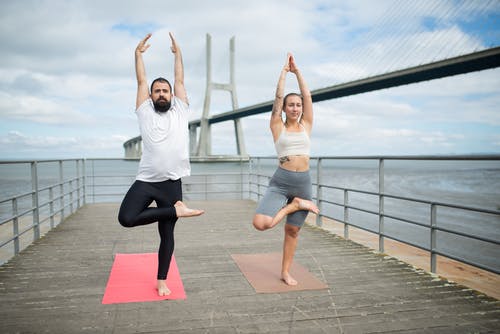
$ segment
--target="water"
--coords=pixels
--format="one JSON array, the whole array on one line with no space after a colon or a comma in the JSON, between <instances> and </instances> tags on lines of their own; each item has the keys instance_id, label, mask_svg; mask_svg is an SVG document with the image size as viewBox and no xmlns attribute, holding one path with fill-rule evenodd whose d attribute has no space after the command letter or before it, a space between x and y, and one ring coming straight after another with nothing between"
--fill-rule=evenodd
<instances>
[{"instance_id":1,"label":"water","mask_svg":"<svg viewBox=\"0 0 500 334\"><path fill-rule=\"evenodd\" d=\"M384 189L385 194L490 210L500 210L500 161L427 161L385 160ZM138 165L137 161L107 160L94 160L86 162L85 171L87 178L87 193L96 195L87 195L87 202L119 202L134 180ZM385 217L385 232L388 236L428 248L430 244L429 230L431 213L430 204L412 202L400 199L384 198L384 214L415 222L411 224ZM328 186L347 188L367 192L377 192L379 187L378 160L333 160L322 160L321 183ZM500 240L500 216L439 206L437 210L437 223L439 227L494 240ZM437 250L444 252L500 270L500 246L439 231L437 235ZM185 179L185 200L202 199L207 195L196 195L207 190L222 193L213 195L218 199L241 198L241 189L245 198L257 199L255 195L250 195L248 190L256 187L240 186L241 176L235 175L200 177L192 176ZM0 201L15 195L31 192L30 164L0 164ZM338 220L344 220L344 208L338 205L344 203L344 191L323 186L322 197L333 203L322 202L321 209L323 214ZM210 162L206 163L192 163L192 174L233 173L248 172L248 163L231 162L227 163ZM38 163L39 189L58 183L60 166L57 162ZM379 207L379 196L363 193L349 192L349 205L378 213ZM379 216L357 210L349 210L349 221L367 230L378 231ZM276 159L262 159L258 166L253 162L250 168L270 177L276 168ZM62 163L63 180L76 177L75 161ZM0 221L12 215L12 203L0 203ZM19 212L31 208L31 196L26 196L18 201ZM315 184L317 179L316 160L311 160L311 174ZM40 203L48 201L49 194L47 190L41 194ZM48 215L48 206L40 214ZM267 185L267 179L261 178L260 182ZM66 185L63 192L69 191L70 186ZM54 197L60 193L56 187ZM96 177L94 184L91 175ZM312 191L316 195L316 186Z\"/></svg>"}]
</instances>

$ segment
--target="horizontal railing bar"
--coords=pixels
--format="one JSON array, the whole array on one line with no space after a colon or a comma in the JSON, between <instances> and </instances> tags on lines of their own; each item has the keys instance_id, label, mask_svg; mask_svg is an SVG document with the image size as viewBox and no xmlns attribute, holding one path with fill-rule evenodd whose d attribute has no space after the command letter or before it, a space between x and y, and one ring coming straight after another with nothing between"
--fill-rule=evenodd
<instances>
[{"instance_id":1,"label":"horizontal railing bar","mask_svg":"<svg viewBox=\"0 0 500 334\"><path fill-rule=\"evenodd\" d=\"M396 195L384 193L380 194L376 192L361 190L350 188L344 188L336 186L320 185L323 188L335 189L341 191L346 191L356 193L361 193L376 196L378 197L381 196L385 198L389 198L413 202L430 205L435 205L441 207L453 208L458 209L477 212L498 215L500 215L500 210L494 210L476 207L467 206L449 203L432 201Z\"/></svg>"},{"instance_id":2,"label":"horizontal railing bar","mask_svg":"<svg viewBox=\"0 0 500 334\"><path fill-rule=\"evenodd\" d=\"M431 227L431 225L430 224L426 224L408 219L396 216L385 214L381 214L382 217L393 219L407 223L408 223L426 228L430 229ZM377 214L378 216L378 213Z\"/></svg>"},{"instance_id":3,"label":"horizontal railing bar","mask_svg":"<svg viewBox=\"0 0 500 334\"><path fill-rule=\"evenodd\" d=\"M489 266L480 263L474 262L458 256L443 251L435 250L433 252L438 255L440 255L469 265L482 269L492 272L496 274L500 274L499 270Z\"/></svg>"},{"instance_id":4,"label":"horizontal railing bar","mask_svg":"<svg viewBox=\"0 0 500 334\"><path fill-rule=\"evenodd\" d=\"M355 223L344 222L342 219L337 219L333 217L326 215L320 214L321 217L326 217L326 218L334 220L334 221L349 225L350 226L352 226L378 235L378 231L375 231L363 226L355 224Z\"/></svg>"},{"instance_id":5,"label":"horizontal railing bar","mask_svg":"<svg viewBox=\"0 0 500 334\"><path fill-rule=\"evenodd\" d=\"M35 225L31 224L33 225L31 225L17 233L17 235L13 235L13 237L7 240L1 244L0 243L0 248L9 243L10 242L14 241L15 239L20 237L24 234L30 231L34 228Z\"/></svg>"},{"instance_id":6,"label":"horizontal railing bar","mask_svg":"<svg viewBox=\"0 0 500 334\"><path fill-rule=\"evenodd\" d=\"M0 226L16 218L20 218L28 214L33 212L35 209L36 208L32 207L28 209L27 209L16 215L14 215L3 220L0 224Z\"/></svg>"},{"instance_id":7,"label":"horizontal railing bar","mask_svg":"<svg viewBox=\"0 0 500 334\"><path fill-rule=\"evenodd\" d=\"M228 171L228 172L209 173L197 174L199 173L194 173L189 176L184 177L183 179L188 179L196 177L211 176L224 176L228 175L233 176L238 176L242 175L244 176L253 175L247 172L242 173L236 172L232 172ZM96 175L88 174L87 177L91 177L96 179L105 178L116 178L131 177L135 178L137 174L133 174L115 175L117 174L109 175Z\"/></svg>"},{"instance_id":8,"label":"horizontal railing bar","mask_svg":"<svg viewBox=\"0 0 500 334\"><path fill-rule=\"evenodd\" d=\"M320 200L321 203L325 203L338 206L344 207L345 204L344 203L340 203L336 202L323 199Z\"/></svg>"},{"instance_id":9,"label":"horizontal railing bar","mask_svg":"<svg viewBox=\"0 0 500 334\"><path fill-rule=\"evenodd\" d=\"M0 201L0 205L5 203L10 202L15 199L19 199L23 197L27 197L31 196L36 192L32 191L29 191L24 193L18 194L12 197L4 199ZM65 182L55 184L38 189L38 193L39 192L50 190L50 187L54 189L60 187L61 185L65 185L71 183L69 182L74 181L77 179L74 179L70 181L63 181ZM82 190L83 188L81 185L80 188L77 188L71 191L79 190L78 189ZM71 192L67 192L63 195L67 195Z\"/></svg>"},{"instance_id":10,"label":"horizontal railing bar","mask_svg":"<svg viewBox=\"0 0 500 334\"><path fill-rule=\"evenodd\" d=\"M452 234L472 239L490 243L497 245L500 245L500 241L494 240L489 238L476 235L472 234L467 234L463 232L451 230L449 229L438 226L434 228L435 230Z\"/></svg>"},{"instance_id":11,"label":"horizontal railing bar","mask_svg":"<svg viewBox=\"0 0 500 334\"><path fill-rule=\"evenodd\" d=\"M371 211L366 209L362 209L351 205L346 205L339 203L322 200L322 202L343 207L350 209L367 213L392 219L426 228L427 229L431 229L430 225L396 216L385 214L380 214L379 212ZM446 232L452 234L461 236L466 237L470 239L492 243L500 246L500 242L489 238L483 237L477 235L467 234L463 232L448 229L441 227L437 226L433 228L438 231Z\"/></svg>"},{"instance_id":12,"label":"horizontal railing bar","mask_svg":"<svg viewBox=\"0 0 500 334\"><path fill-rule=\"evenodd\" d=\"M357 207L350 205L345 205L342 203L333 202L325 200L321 200L322 203L327 203L333 205L344 207L350 209L367 213L392 219L406 223L419 226L427 229L431 229L430 225L400 217L386 214L381 214L377 212ZM498 245L500 244L500 241L498 241L484 237L479 236L465 233L448 229L441 227L437 226L433 228L438 231L446 232L452 234L462 236L471 239L486 242ZM352 225L351 222L347 224ZM378 232L375 233L379 234Z\"/></svg>"},{"instance_id":13,"label":"horizontal railing bar","mask_svg":"<svg viewBox=\"0 0 500 334\"><path fill-rule=\"evenodd\" d=\"M40 205L39 203L39 207L43 207L57 202L61 200L64 196L60 195L57 196L45 202L42 202Z\"/></svg>"},{"instance_id":14,"label":"horizontal railing bar","mask_svg":"<svg viewBox=\"0 0 500 334\"><path fill-rule=\"evenodd\" d=\"M342 205L346 208L371 214L379 216L379 212L377 211L372 211L368 209L365 209L350 205Z\"/></svg>"},{"instance_id":15,"label":"horizontal railing bar","mask_svg":"<svg viewBox=\"0 0 500 334\"><path fill-rule=\"evenodd\" d=\"M36 192L32 191L28 191L30 192L22 193L20 194L0 201L0 205L1 204L5 203L10 202L15 199L19 199L23 197L27 197L31 196Z\"/></svg>"},{"instance_id":16,"label":"horizontal railing bar","mask_svg":"<svg viewBox=\"0 0 500 334\"><path fill-rule=\"evenodd\" d=\"M73 159L69 158L67 159L51 159L31 160L0 160L0 165L3 164L19 164L40 163L61 162L70 162L68 161L74 162L78 161L81 162L89 159L82 159L84 158L77 159ZM97 160L93 158L92 158L91 160ZM117 159L113 159L111 160L115 160Z\"/></svg>"},{"instance_id":17,"label":"horizontal railing bar","mask_svg":"<svg viewBox=\"0 0 500 334\"><path fill-rule=\"evenodd\" d=\"M231 191L192 191L184 192L183 195L188 196L188 195L197 194L195 195L202 194L222 194L226 193L229 194L237 193L241 193L241 189L237 190ZM110 196L108 197L115 196L124 196L124 194L122 193L100 193L98 194L93 194L93 196L98 197L103 197Z\"/></svg>"},{"instance_id":18,"label":"horizontal railing bar","mask_svg":"<svg viewBox=\"0 0 500 334\"><path fill-rule=\"evenodd\" d=\"M385 156L381 155L365 156L320 156L322 157L312 156L309 158L312 160L318 159L325 160L381 160L379 159L388 160L415 160L417 161L422 160L443 161L441 160L454 161L469 161L482 160L480 161L489 160L500 160L500 154L475 154L473 155L391 155ZM265 159L271 159L274 157L268 157Z\"/></svg>"},{"instance_id":19,"label":"horizontal railing bar","mask_svg":"<svg viewBox=\"0 0 500 334\"><path fill-rule=\"evenodd\" d=\"M404 240L400 238L390 235L391 234L382 233L381 235L386 238L388 238L395 241L409 245L426 251L431 252L431 249L428 247L423 246L407 240Z\"/></svg>"},{"instance_id":20,"label":"horizontal railing bar","mask_svg":"<svg viewBox=\"0 0 500 334\"><path fill-rule=\"evenodd\" d=\"M74 179L70 180L60 183L54 184L47 186L38 189L38 192L41 192L60 187L62 185L68 184L71 182L77 181L78 180L83 181L83 178L79 178L81 179ZM81 188L75 188L78 189L82 189L82 186L79 187Z\"/></svg>"},{"instance_id":21,"label":"horizontal railing bar","mask_svg":"<svg viewBox=\"0 0 500 334\"><path fill-rule=\"evenodd\" d=\"M430 249L426 247L425 246L419 245L410 241L407 241L388 234L378 232L362 226L357 224L347 222L347 223L341 219L337 219L333 217L325 215L320 215L322 216L335 221L339 223L346 224L365 231L369 232L373 234L382 236L409 245L420 249L425 250L430 252Z\"/></svg>"}]
</instances>

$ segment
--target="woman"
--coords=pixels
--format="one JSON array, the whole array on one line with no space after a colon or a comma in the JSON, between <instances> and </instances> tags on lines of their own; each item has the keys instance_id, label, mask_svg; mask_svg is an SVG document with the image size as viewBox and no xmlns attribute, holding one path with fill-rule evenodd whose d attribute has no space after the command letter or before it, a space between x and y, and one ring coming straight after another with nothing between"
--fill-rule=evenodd
<instances>
[{"instance_id":1,"label":"woman","mask_svg":"<svg viewBox=\"0 0 500 334\"><path fill-rule=\"evenodd\" d=\"M284 282L289 285L298 285L297 281L291 276L289 272L298 240L298 234L309 211L317 214L319 211L317 207L312 201L312 185L309 171L310 137L313 121L312 97L309 90L298 68L292 55L288 53L285 65L281 72L278 83L270 121L270 125L279 161L279 166L270 181L268 189L257 207L253 222L255 228L262 231L272 228L286 216L285 233L281 277ZM284 97L285 78L288 72L295 74L301 94L291 93ZM286 113L285 122L282 118L281 112Z\"/></svg>"}]
</instances>

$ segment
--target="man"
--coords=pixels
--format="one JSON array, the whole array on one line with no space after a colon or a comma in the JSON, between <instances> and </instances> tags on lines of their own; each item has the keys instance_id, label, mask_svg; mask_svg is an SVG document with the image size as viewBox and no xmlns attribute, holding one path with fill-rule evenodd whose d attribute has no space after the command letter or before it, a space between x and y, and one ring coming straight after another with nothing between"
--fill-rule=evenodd
<instances>
[{"instance_id":1,"label":"man","mask_svg":"<svg viewBox=\"0 0 500 334\"><path fill-rule=\"evenodd\" d=\"M157 289L160 296L169 295L170 291L166 284L166 280L174 247L174 228L178 217L189 217L202 215L205 211L188 208L182 201L182 189L181 178L190 175L188 121L189 107L184 82L184 75L181 51L171 32L171 49L174 54L174 90L165 78L156 78L151 85L151 92L149 92L142 54L151 46L147 42L151 34L142 39L135 50L135 65L137 85L136 112L138 119L143 146L143 150L136 179L123 200L118 217L120 224L126 227L133 227L158 222L158 229L160 237L160 244L158 254ZM148 207L154 200L157 207Z\"/></svg>"}]
</instances>

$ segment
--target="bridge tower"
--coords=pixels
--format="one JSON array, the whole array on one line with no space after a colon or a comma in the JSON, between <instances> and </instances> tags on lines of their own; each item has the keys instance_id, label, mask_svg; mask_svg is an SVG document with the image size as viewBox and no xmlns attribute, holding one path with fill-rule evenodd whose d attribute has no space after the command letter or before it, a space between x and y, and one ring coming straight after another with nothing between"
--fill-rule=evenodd
<instances>
[{"instance_id":1,"label":"bridge tower","mask_svg":"<svg viewBox=\"0 0 500 334\"><path fill-rule=\"evenodd\" d=\"M196 127L192 127L190 130L191 155L199 156L202 157L211 155L211 125L209 122L209 115L211 99L211 94L212 90L216 89L229 91L231 95L232 105L233 110L238 110L238 105L236 92L235 73L234 69L235 65L235 37L230 38L230 78L229 83L224 84L218 83L212 81L211 41L211 34L206 34L206 64L207 68L206 83L206 89L203 112L200 124L200 132L198 144L196 148ZM242 156L246 156L247 155L244 143L243 132L241 126L240 118L234 120L234 125L237 151L237 155Z\"/></svg>"}]
</instances>

